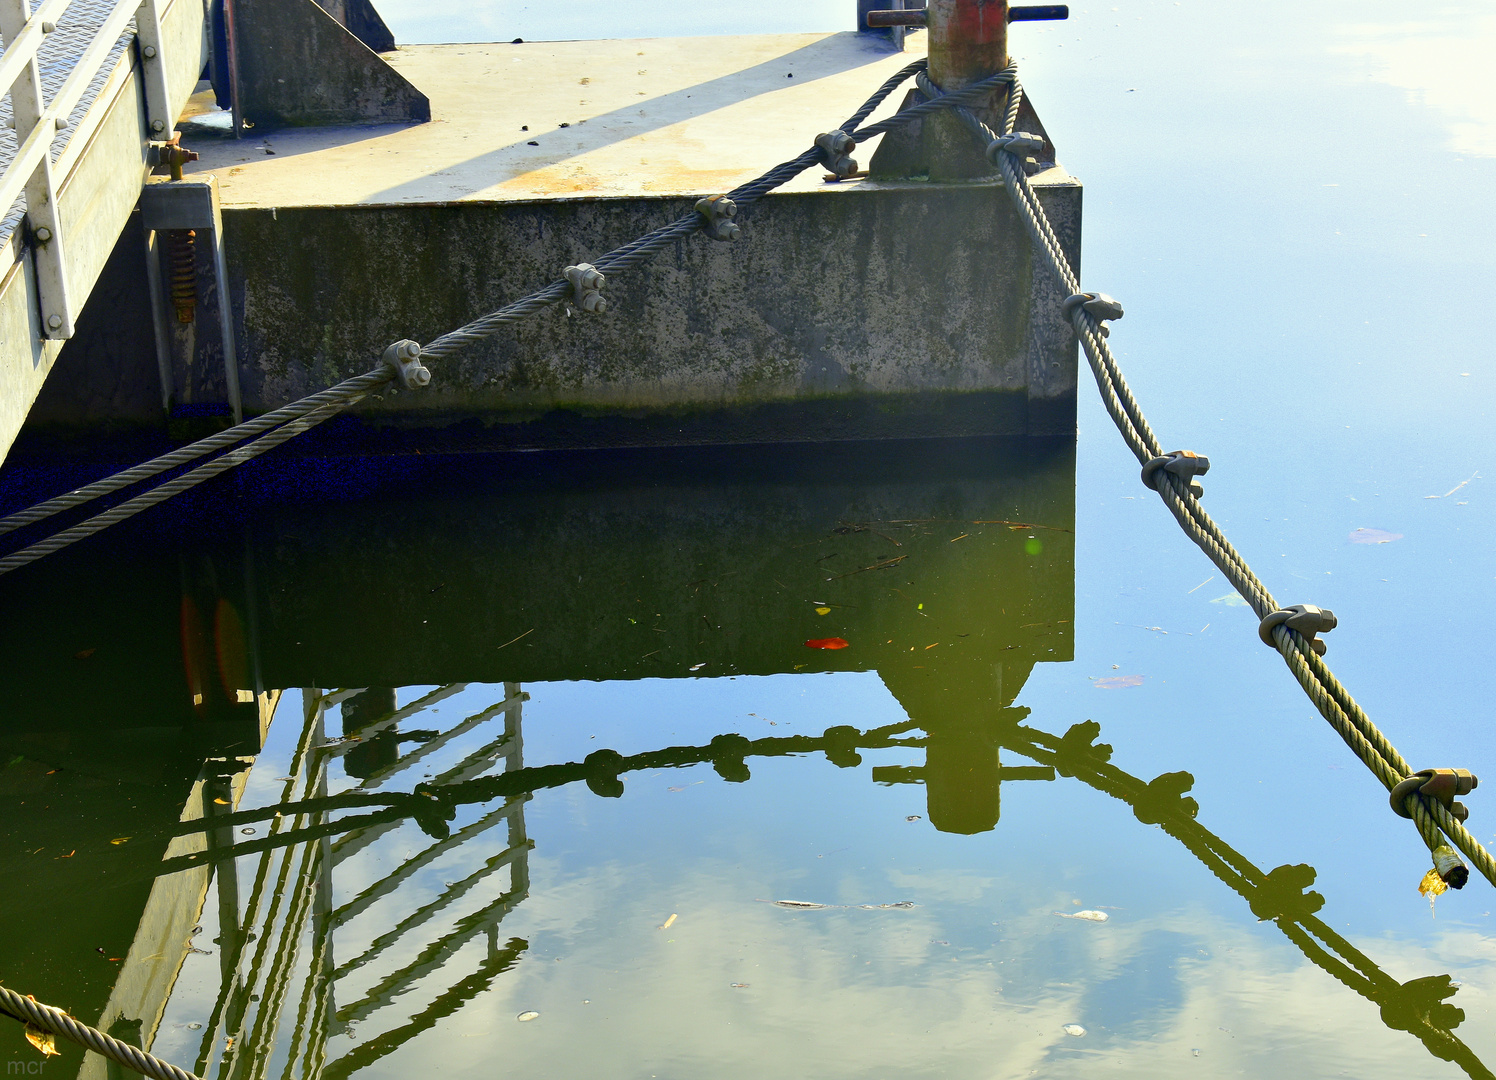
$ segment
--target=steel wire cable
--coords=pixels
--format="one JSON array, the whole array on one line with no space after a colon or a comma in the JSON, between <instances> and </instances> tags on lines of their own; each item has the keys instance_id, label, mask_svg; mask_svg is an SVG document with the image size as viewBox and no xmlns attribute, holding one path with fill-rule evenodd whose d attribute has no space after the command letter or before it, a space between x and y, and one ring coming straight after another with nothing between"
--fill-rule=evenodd
<instances>
[{"instance_id":1,"label":"steel wire cable","mask_svg":"<svg viewBox=\"0 0 1496 1080\"><path fill-rule=\"evenodd\" d=\"M1272 629L1272 642L1318 711L1389 791L1414 771L1299 633L1281 624ZM1205 552L1262 620L1279 609L1276 600L1202 506L1184 479L1159 471L1155 489L1191 540ZM1081 305L1074 306L1071 320L1098 386L1103 403L1130 449L1142 464L1165 455L1126 382L1096 318ZM1081 294L1079 282L1016 153L996 140L1000 137L967 107L955 112L987 147L997 146L996 162L1010 197L1036 248L1069 296ZM1491 883L1496 886L1496 861L1444 804L1416 792L1408 796L1404 806L1431 852L1448 842L1460 850ZM1014 75L1001 135L1013 135L1023 87ZM919 80L922 93L939 96L940 90L923 75ZM1450 883L1459 888L1464 883L1457 875Z\"/></svg>"},{"instance_id":2,"label":"steel wire cable","mask_svg":"<svg viewBox=\"0 0 1496 1080\"><path fill-rule=\"evenodd\" d=\"M38 1002L32 998L0 986L0 1011L46 1032L64 1037L117 1063L156 1080L199 1080L196 1076L133 1046L116 1039L77 1020L61 1010Z\"/></svg>"}]
</instances>

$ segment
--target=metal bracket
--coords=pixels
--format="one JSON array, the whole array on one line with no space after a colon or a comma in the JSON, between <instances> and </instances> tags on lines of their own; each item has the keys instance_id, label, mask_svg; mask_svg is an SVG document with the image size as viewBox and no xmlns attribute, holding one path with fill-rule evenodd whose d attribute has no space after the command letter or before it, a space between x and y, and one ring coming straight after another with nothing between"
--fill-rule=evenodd
<instances>
[{"instance_id":1,"label":"metal bracket","mask_svg":"<svg viewBox=\"0 0 1496 1080\"><path fill-rule=\"evenodd\" d=\"M212 253L213 275L217 290L219 326L222 340L226 397L235 423L242 421L242 401L225 251L216 177L210 174L197 174L190 180L160 180L148 183L142 192L140 205L146 238L147 257L156 327L158 362L160 366L164 400L169 403L175 383L172 370L171 343L175 339L165 314L167 305L162 284L159 232L171 230L191 230L198 233L201 244L204 232Z\"/></svg>"},{"instance_id":2,"label":"metal bracket","mask_svg":"<svg viewBox=\"0 0 1496 1080\"><path fill-rule=\"evenodd\" d=\"M148 127L153 136L164 139L174 126L174 119L170 105L169 83L163 56L162 32L157 0L142 0L136 15L137 38L144 89Z\"/></svg>"},{"instance_id":3,"label":"metal bracket","mask_svg":"<svg viewBox=\"0 0 1496 1080\"><path fill-rule=\"evenodd\" d=\"M1075 308L1079 307L1092 316L1096 321L1103 337L1109 337L1110 328L1106 325L1106 321L1121 319L1124 313L1121 304L1109 295L1102 293L1078 293L1066 298L1061 304L1061 315L1068 321L1073 321Z\"/></svg>"}]
</instances>

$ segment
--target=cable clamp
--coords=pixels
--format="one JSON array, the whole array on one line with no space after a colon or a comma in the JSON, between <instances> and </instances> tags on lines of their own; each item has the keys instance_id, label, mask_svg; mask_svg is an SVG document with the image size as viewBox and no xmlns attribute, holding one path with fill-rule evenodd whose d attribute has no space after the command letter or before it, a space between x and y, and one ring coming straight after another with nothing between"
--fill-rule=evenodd
<instances>
[{"instance_id":1,"label":"cable clamp","mask_svg":"<svg viewBox=\"0 0 1496 1080\"><path fill-rule=\"evenodd\" d=\"M1068 321L1073 321L1075 309L1079 307L1095 319L1103 337L1109 337L1109 327L1105 325L1107 320L1116 320L1123 317L1124 312L1120 303L1105 293L1078 293L1068 297L1061 303L1061 315Z\"/></svg>"},{"instance_id":2,"label":"cable clamp","mask_svg":"<svg viewBox=\"0 0 1496 1080\"><path fill-rule=\"evenodd\" d=\"M724 194L719 194L699 199L693 208L705 219L704 233L711 238L720 241L736 241L740 235L740 227L733 219L738 211L734 201Z\"/></svg>"},{"instance_id":3,"label":"cable clamp","mask_svg":"<svg viewBox=\"0 0 1496 1080\"><path fill-rule=\"evenodd\" d=\"M999 135L988 144L986 150L986 157L993 165L997 165L1000 153L1011 153L1020 160L1037 155L1044 150L1045 140L1041 136L1026 132L1018 132L1010 134Z\"/></svg>"},{"instance_id":4,"label":"cable clamp","mask_svg":"<svg viewBox=\"0 0 1496 1080\"><path fill-rule=\"evenodd\" d=\"M607 303L600 290L605 286L605 275L589 262L565 267L563 274L572 287L572 295L568 301L569 305L588 313L601 314L606 313Z\"/></svg>"},{"instance_id":5,"label":"cable clamp","mask_svg":"<svg viewBox=\"0 0 1496 1080\"><path fill-rule=\"evenodd\" d=\"M1404 805L1408 796L1416 792L1438 801L1459 821L1464 822L1468 816L1468 807L1454 800L1455 796L1466 795L1478 786L1478 778L1466 769L1439 768L1423 770L1403 780L1393 788L1389 796L1389 801L1394 812L1405 818L1412 817Z\"/></svg>"},{"instance_id":6,"label":"cable clamp","mask_svg":"<svg viewBox=\"0 0 1496 1080\"><path fill-rule=\"evenodd\" d=\"M831 173L842 179L854 175L858 170L857 162L849 156L856 148L856 142L845 131L839 129L816 136L815 145L819 151L821 162Z\"/></svg>"},{"instance_id":7,"label":"cable clamp","mask_svg":"<svg viewBox=\"0 0 1496 1080\"><path fill-rule=\"evenodd\" d=\"M1259 626L1259 636L1264 643L1276 648L1271 631L1278 625L1284 625L1289 629L1297 632L1306 639L1312 650L1321 657L1326 653L1326 644L1315 636L1319 633L1333 630L1339 623L1332 611L1311 605L1295 605L1271 613L1262 620Z\"/></svg>"},{"instance_id":8,"label":"cable clamp","mask_svg":"<svg viewBox=\"0 0 1496 1080\"><path fill-rule=\"evenodd\" d=\"M1153 490L1158 491L1158 478L1156 474L1161 470L1187 481L1190 492L1197 500L1203 496L1203 487L1196 478L1208 472L1211 465L1207 457L1185 449L1150 459L1142 468L1141 477L1143 484Z\"/></svg>"},{"instance_id":9,"label":"cable clamp","mask_svg":"<svg viewBox=\"0 0 1496 1080\"><path fill-rule=\"evenodd\" d=\"M421 362L421 346L413 340L403 339L389 346L382 355L382 363L393 369L402 386L408 389L416 389L425 387L430 383L431 373Z\"/></svg>"}]
</instances>

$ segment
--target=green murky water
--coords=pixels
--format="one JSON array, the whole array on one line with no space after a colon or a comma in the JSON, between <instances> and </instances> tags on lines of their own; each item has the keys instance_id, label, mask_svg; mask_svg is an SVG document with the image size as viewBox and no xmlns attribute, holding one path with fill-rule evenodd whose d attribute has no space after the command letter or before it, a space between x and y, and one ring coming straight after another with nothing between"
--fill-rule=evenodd
<instances>
[{"instance_id":1,"label":"green murky water","mask_svg":"<svg viewBox=\"0 0 1496 1080\"><path fill-rule=\"evenodd\" d=\"M1087 387L1077 447L888 446L486 462L288 463L265 467L0 582L3 671L0 978L207 1076L470 1075L648 1077L1486 1076L1495 1060L1493 897L1481 880L1429 907L1415 889L1427 863L1422 845L1256 637L1252 618L1146 491ZM1151 3L1014 34L1032 94L1088 194L1085 280L1128 303L1113 340L1158 431L1213 458L1208 504L1280 599L1336 609L1329 661L1410 760L1493 774L1488 683L1496 590L1489 474L1493 366L1478 303L1490 291L1496 118L1460 78L1496 27L1479 7L1323 6L1296 12ZM108 1075L67 1048L45 1071ZM34 1062L18 1031L0 1032L0 1058ZM1470 797L1477 837L1496 840L1480 790Z\"/></svg>"}]
</instances>

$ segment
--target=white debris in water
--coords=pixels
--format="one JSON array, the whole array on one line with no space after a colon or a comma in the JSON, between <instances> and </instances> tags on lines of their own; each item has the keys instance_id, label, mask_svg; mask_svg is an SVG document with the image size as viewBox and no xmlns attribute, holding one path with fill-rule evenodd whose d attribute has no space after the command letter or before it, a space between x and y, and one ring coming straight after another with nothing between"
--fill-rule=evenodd
<instances>
[{"instance_id":1,"label":"white debris in water","mask_svg":"<svg viewBox=\"0 0 1496 1080\"><path fill-rule=\"evenodd\" d=\"M1106 922L1110 918L1104 911L1088 909L1072 913L1058 912L1052 913L1063 918L1096 922Z\"/></svg>"},{"instance_id":2,"label":"white debris in water","mask_svg":"<svg viewBox=\"0 0 1496 1080\"><path fill-rule=\"evenodd\" d=\"M525 1011L517 1015L517 1020L521 1022L527 1022L539 1018L540 1013L536 1011Z\"/></svg>"},{"instance_id":3,"label":"white debris in water","mask_svg":"<svg viewBox=\"0 0 1496 1080\"><path fill-rule=\"evenodd\" d=\"M1066 1035L1076 1037L1081 1037L1086 1034L1086 1030L1083 1026L1076 1024L1068 1024L1063 1026L1062 1030Z\"/></svg>"}]
</instances>

